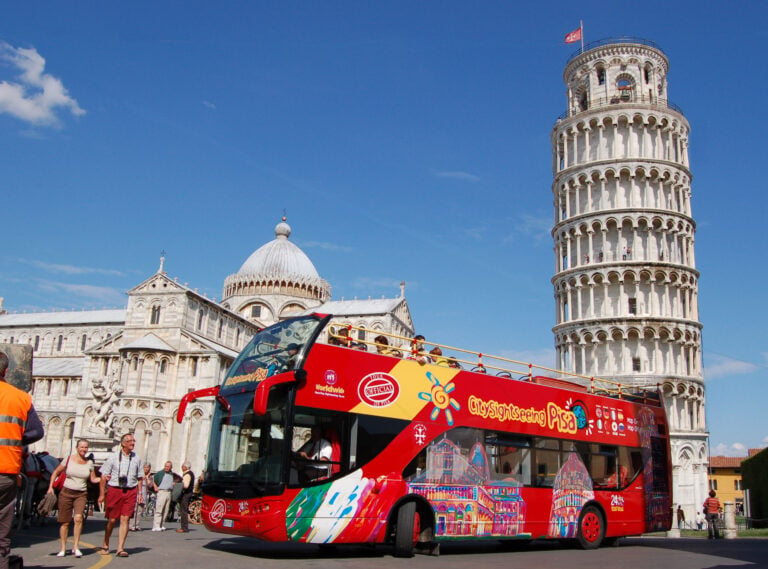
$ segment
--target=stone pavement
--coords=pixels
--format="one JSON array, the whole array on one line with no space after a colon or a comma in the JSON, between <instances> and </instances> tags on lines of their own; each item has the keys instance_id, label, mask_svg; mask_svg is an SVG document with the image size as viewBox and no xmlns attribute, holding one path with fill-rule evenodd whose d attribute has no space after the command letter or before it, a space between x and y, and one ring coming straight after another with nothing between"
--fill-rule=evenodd
<instances>
[{"instance_id":1,"label":"stone pavement","mask_svg":"<svg viewBox=\"0 0 768 569\"><path fill-rule=\"evenodd\" d=\"M344 546L340 547L287 543L265 543L256 539L212 533L201 526L190 525L190 533L175 533L178 523L168 523L166 532L150 532L151 520L144 520L144 531L129 533L126 545L129 558L117 558L114 554L118 534L113 533L109 556L98 554L106 522L102 514L98 513L86 520L80 548L84 555L78 559L71 555L59 559L58 524L51 517L45 526L28 528L16 533L12 542L12 553L23 556L26 569L196 569L200 567L207 569L294 569L299 565L304 569L397 568L482 569L546 567L567 567L571 569L593 569L597 567L631 567L635 569L693 569L747 565L754 568L768 568L768 539L707 540L703 539L670 539L655 537L621 539L621 547L605 547L592 551L585 551L555 542L535 542L529 546L510 543L504 545L497 541L443 544L440 557L419 556L409 559L393 558L391 546Z\"/></svg>"},{"instance_id":2,"label":"stone pavement","mask_svg":"<svg viewBox=\"0 0 768 569\"><path fill-rule=\"evenodd\" d=\"M168 551L177 552L185 548L185 543L195 536L197 542L203 538L206 542L216 538L216 534L207 531L201 526L191 526L190 533L175 533L179 523L167 523L165 532L150 532L152 524L151 519L143 520L144 531L129 533L126 543L126 551L130 554L129 558L116 558L114 554L117 546L117 528L113 531L109 555L100 555L98 551L102 544L106 521L102 513L97 513L85 521L80 547L84 557L78 559L71 555L72 541L72 527L70 523L67 556L63 558L55 557L59 550L59 526L54 517L49 517L44 525L25 528L12 535L12 554L23 556L25 568L64 568L75 567L97 569L105 566L116 560L123 563L135 557L143 567L154 567ZM155 553L150 557L144 554L149 552Z\"/></svg>"}]
</instances>

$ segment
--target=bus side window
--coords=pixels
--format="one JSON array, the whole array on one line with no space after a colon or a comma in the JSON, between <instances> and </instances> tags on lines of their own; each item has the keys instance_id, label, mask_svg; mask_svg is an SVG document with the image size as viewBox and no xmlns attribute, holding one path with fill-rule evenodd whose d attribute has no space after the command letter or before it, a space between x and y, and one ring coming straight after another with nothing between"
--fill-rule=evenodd
<instances>
[{"instance_id":1,"label":"bus side window","mask_svg":"<svg viewBox=\"0 0 768 569\"><path fill-rule=\"evenodd\" d=\"M408 480L420 476L426 470L426 465L427 447L424 447L408 465L404 469L402 475L404 479Z\"/></svg>"},{"instance_id":2,"label":"bus side window","mask_svg":"<svg viewBox=\"0 0 768 569\"><path fill-rule=\"evenodd\" d=\"M593 484L596 489L617 489L620 475L617 471L616 448L605 445L592 445L591 466L590 473L593 479Z\"/></svg>"},{"instance_id":3,"label":"bus side window","mask_svg":"<svg viewBox=\"0 0 768 569\"><path fill-rule=\"evenodd\" d=\"M502 473L507 477L511 477L522 485L531 485L531 452L529 448L521 448L513 447L506 450L510 451L503 457L502 466Z\"/></svg>"},{"instance_id":4,"label":"bus side window","mask_svg":"<svg viewBox=\"0 0 768 569\"><path fill-rule=\"evenodd\" d=\"M627 447L619 447L618 459L620 476L619 484L622 488L632 482L641 468L642 463L642 459L640 451L636 449L631 449Z\"/></svg>"},{"instance_id":5,"label":"bus side window","mask_svg":"<svg viewBox=\"0 0 768 569\"><path fill-rule=\"evenodd\" d=\"M559 470L560 466L560 456L559 441L551 439L537 439L535 445L536 476L535 485L542 487L553 487L556 474Z\"/></svg>"},{"instance_id":6,"label":"bus side window","mask_svg":"<svg viewBox=\"0 0 768 569\"><path fill-rule=\"evenodd\" d=\"M530 438L518 437L502 433L492 432L487 435L485 446L487 454L491 463L490 475L492 480L507 483L514 481L521 485L531 485L531 461Z\"/></svg>"}]
</instances>

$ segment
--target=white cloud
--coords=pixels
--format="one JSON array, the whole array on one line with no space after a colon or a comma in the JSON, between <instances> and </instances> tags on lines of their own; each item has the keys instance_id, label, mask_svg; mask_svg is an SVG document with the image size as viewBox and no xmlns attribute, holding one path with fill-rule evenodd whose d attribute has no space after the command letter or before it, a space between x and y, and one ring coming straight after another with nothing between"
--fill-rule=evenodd
<instances>
[{"instance_id":1,"label":"white cloud","mask_svg":"<svg viewBox=\"0 0 768 569\"><path fill-rule=\"evenodd\" d=\"M210 102L206 100L204 100L203 103L204 106L213 110L216 110L217 108L215 104Z\"/></svg>"},{"instance_id":2,"label":"white cloud","mask_svg":"<svg viewBox=\"0 0 768 569\"><path fill-rule=\"evenodd\" d=\"M434 172L435 177L446 178L474 183L482 180L479 176L469 173L462 171L438 171Z\"/></svg>"},{"instance_id":3,"label":"white cloud","mask_svg":"<svg viewBox=\"0 0 768 569\"><path fill-rule=\"evenodd\" d=\"M710 449L711 456L719 456L742 457L747 455L747 449L745 445L739 442L736 442L729 445L721 443Z\"/></svg>"},{"instance_id":4,"label":"white cloud","mask_svg":"<svg viewBox=\"0 0 768 569\"><path fill-rule=\"evenodd\" d=\"M482 241L483 238L487 231L487 227L482 227L468 228L464 229L463 232L466 237L475 241Z\"/></svg>"},{"instance_id":5,"label":"white cloud","mask_svg":"<svg viewBox=\"0 0 768 569\"><path fill-rule=\"evenodd\" d=\"M124 291L109 287L79 284L74 284L45 280L37 280L36 282L39 289L50 294L64 294L77 296L89 300L94 304L100 304L112 306L124 306L126 303L126 297Z\"/></svg>"},{"instance_id":6,"label":"white cloud","mask_svg":"<svg viewBox=\"0 0 768 569\"><path fill-rule=\"evenodd\" d=\"M705 380L710 381L719 378L752 373L759 369L757 365L718 354L709 353L707 356L708 365L704 367L704 376Z\"/></svg>"},{"instance_id":7,"label":"white cloud","mask_svg":"<svg viewBox=\"0 0 768 569\"><path fill-rule=\"evenodd\" d=\"M767 444L768 444L768 435L766 435L762 440L761 442Z\"/></svg>"},{"instance_id":8,"label":"white cloud","mask_svg":"<svg viewBox=\"0 0 768 569\"><path fill-rule=\"evenodd\" d=\"M126 274L118 270L84 267L80 267L71 265L47 263L42 261L21 259L20 262L28 264L52 273L60 273L72 275L87 274L96 274L116 276L123 276Z\"/></svg>"},{"instance_id":9,"label":"white cloud","mask_svg":"<svg viewBox=\"0 0 768 569\"><path fill-rule=\"evenodd\" d=\"M551 215L541 216L536 216L529 214L523 214L515 219L512 225L513 232L505 238L505 241L512 241L521 235L532 239L538 243L542 241L551 239L551 231L553 222Z\"/></svg>"},{"instance_id":10,"label":"white cloud","mask_svg":"<svg viewBox=\"0 0 768 569\"><path fill-rule=\"evenodd\" d=\"M86 111L81 108L75 99L71 97L61 81L57 78L44 72L45 60L34 48L16 48L4 42L0 42L0 60L19 71L16 82L0 81L0 113L6 113L28 123L39 126L56 126L60 123L55 111L65 109L75 116L83 115Z\"/></svg>"},{"instance_id":11,"label":"white cloud","mask_svg":"<svg viewBox=\"0 0 768 569\"><path fill-rule=\"evenodd\" d=\"M307 242L302 242L301 244L302 248L312 248L321 249L329 251L350 252L355 250L351 247L328 242L309 241Z\"/></svg>"}]
</instances>

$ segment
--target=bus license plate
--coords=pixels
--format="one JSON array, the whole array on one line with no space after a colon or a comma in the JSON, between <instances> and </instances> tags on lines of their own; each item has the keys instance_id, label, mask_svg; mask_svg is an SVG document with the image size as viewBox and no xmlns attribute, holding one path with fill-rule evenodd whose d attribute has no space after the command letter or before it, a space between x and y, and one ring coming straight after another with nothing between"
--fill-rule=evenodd
<instances>
[{"instance_id":1,"label":"bus license plate","mask_svg":"<svg viewBox=\"0 0 768 569\"><path fill-rule=\"evenodd\" d=\"M223 519L222 523L223 527L230 528L234 527L234 520L228 519Z\"/></svg>"}]
</instances>

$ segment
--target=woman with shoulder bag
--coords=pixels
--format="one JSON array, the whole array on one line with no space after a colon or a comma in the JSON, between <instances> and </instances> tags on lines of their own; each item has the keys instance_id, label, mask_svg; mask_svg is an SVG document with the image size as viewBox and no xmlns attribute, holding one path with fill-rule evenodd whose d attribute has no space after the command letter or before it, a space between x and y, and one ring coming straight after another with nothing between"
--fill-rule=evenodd
<instances>
[{"instance_id":1,"label":"woman with shoulder bag","mask_svg":"<svg viewBox=\"0 0 768 569\"><path fill-rule=\"evenodd\" d=\"M74 516L73 544L72 553L75 557L82 557L82 553L79 549L79 544L84 518L83 514L87 501L87 481L97 484L101 481L94 471L94 464L86 458L89 447L89 442L83 439L79 439L76 446L77 452L58 465L52 475L48 493L53 494L60 474L65 474L66 477L60 490L58 500L58 516L57 521L61 524L60 533L61 548L56 557L65 557L69 525Z\"/></svg>"}]
</instances>

